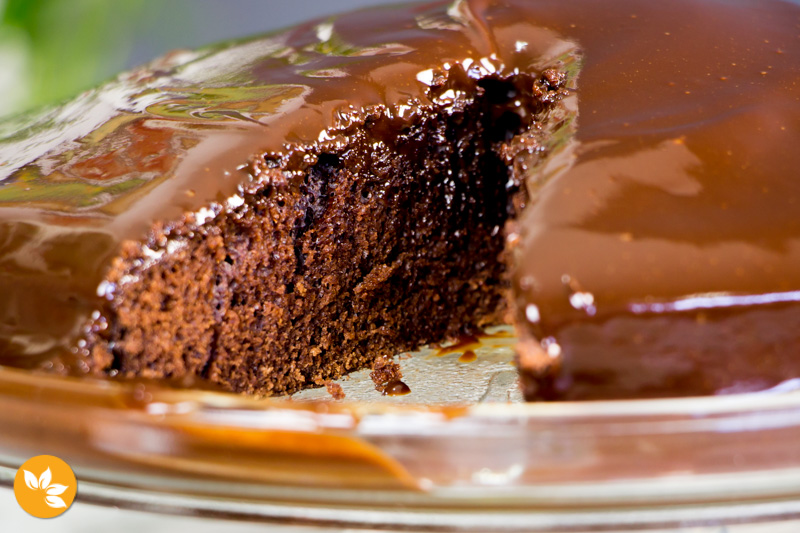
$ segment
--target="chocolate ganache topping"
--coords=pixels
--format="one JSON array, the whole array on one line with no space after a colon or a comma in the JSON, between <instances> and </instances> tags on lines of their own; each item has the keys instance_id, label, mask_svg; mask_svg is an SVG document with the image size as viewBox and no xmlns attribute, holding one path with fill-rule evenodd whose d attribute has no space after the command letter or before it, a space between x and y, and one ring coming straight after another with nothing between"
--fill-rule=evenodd
<instances>
[{"instance_id":1,"label":"chocolate ganache topping","mask_svg":"<svg viewBox=\"0 0 800 533\"><path fill-rule=\"evenodd\" d=\"M563 98L536 109L537 149L545 158L525 170L527 197L524 213L507 226L513 313L520 337L519 361L527 398L579 398L702 394L767 388L800 375L800 218L798 214L800 151L792 149L800 133L800 5L779 0L728 2L708 0L590 2L557 0L518 1L460 0L367 11L311 22L281 33L169 55L54 108L5 121L0 131L0 365L85 374L94 364L86 348L87 328L113 327L103 322L135 276L108 277L133 245L139 274L179 250L194 232L237 210L271 178L263 167L288 156L318 167L321 153L343 154L346 132L378 113L401 131L433 108L459 107L458 71L468 80L550 77ZM206 373L209 361L197 364Z\"/></svg>"},{"instance_id":2,"label":"chocolate ganache topping","mask_svg":"<svg viewBox=\"0 0 800 533\"><path fill-rule=\"evenodd\" d=\"M528 380L528 395L575 398L709 394L763 389L800 375L800 184L797 179L800 155L793 147L800 137L800 8L796 2L618 2L599 8L585 2L536 2L532 19L580 43L585 58L578 83L579 125L568 157L555 162L555 174L522 217L514 282L518 324L525 324L529 341L521 344L522 363L537 368L554 364L558 377L548 384Z\"/></svg>"}]
</instances>

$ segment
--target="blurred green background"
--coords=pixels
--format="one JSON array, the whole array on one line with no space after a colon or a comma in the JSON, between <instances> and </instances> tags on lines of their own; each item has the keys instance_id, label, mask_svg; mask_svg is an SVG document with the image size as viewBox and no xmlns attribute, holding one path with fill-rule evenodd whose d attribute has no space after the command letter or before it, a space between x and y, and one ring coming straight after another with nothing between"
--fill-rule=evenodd
<instances>
[{"instance_id":1,"label":"blurred green background","mask_svg":"<svg viewBox=\"0 0 800 533\"><path fill-rule=\"evenodd\" d=\"M306 19L370 5L394 3L398 0L0 0L0 105L0 116L17 113L42 104L63 100L108 78L125 69L147 61L175 48L192 48L221 40L261 33L296 23Z\"/></svg>"}]
</instances>

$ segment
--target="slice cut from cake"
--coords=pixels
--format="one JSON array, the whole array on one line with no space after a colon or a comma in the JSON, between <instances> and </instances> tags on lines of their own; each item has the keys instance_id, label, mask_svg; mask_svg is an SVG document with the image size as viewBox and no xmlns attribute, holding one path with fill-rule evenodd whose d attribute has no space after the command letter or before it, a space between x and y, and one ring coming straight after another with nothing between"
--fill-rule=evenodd
<instances>
[{"instance_id":1,"label":"slice cut from cake","mask_svg":"<svg viewBox=\"0 0 800 533\"><path fill-rule=\"evenodd\" d=\"M384 357L505 320L508 291L503 238L508 220L517 217L528 198L524 181L546 154L566 143L575 114L560 104L574 84L578 59L575 44L529 22L516 29L518 9L500 5L487 8L464 2L362 12L307 24L287 32L192 52L177 52L40 116L2 146L5 178L0 183L0 281L5 296L0 304L0 356L4 364L124 377L206 380L229 390L261 394L283 394L321 385ZM486 28L481 21L490 14L505 33Z\"/></svg>"}]
</instances>

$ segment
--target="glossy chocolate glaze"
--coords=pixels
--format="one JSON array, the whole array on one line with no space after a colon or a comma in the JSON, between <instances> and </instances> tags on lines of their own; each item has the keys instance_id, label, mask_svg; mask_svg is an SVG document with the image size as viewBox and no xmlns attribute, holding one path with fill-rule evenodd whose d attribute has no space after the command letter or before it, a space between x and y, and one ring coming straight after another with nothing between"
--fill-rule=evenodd
<instances>
[{"instance_id":1,"label":"glossy chocolate glaze","mask_svg":"<svg viewBox=\"0 0 800 533\"><path fill-rule=\"evenodd\" d=\"M578 133L556 172L520 223L518 268L515 274L517 319L529 340L521 350L522 363L541 367L543 360L557 361L561 375L544 396L574 398L692 395L762 389L800 375L798 308L800 297L800 153L793 148L800 137L800 6L790 2L614 2L612 9L575 9L577 2L536 2L534 20L580 42L585 57L578 85Z\"/></svg>"},{"instance_id":2,"label":"glossy chocolate glaze","mask_svg":"<svg viewBox=\"0 0 800 533\"><path fill-rule=\"evenodd\" d=\"M579 108L577 137L551 155L546 166L528 179L533 201L511 238L515 251L514 285L523 367L542 355L523 348L546 342L562 350L568 375L581 374L575 330L635 318L646 325L698 300L708 307L733 304L746 311L774 298L792 301L800 286L797 206L798 187L792 178L800 157L791 147L800 132L799 7L780 1L723 2L711 0L589 2L557 0L501 2L474 0L362 12L308 24L260 39L168 56L35 118L24 118L4 124L0 148L0 363L29 368L59 366L78 341L81 328L116 288L103 282L107 269L127 240L168 249L168 243L148 243L154 224L191 218L198 224L236 202L238 192L258 179L251 164L263 153L281 153L287 145L336 144L336 131L373 106L385 106L402 119L433 98L427 86L449 66L460 64L473 76L542 70L583 57L576 93L563 104L573 114ZM661 382L668 395L692 393L667 380ZM614 359L613 350L597 351L591 344L580 353ZM726 323L710 309L710 324ZM780 374L800 373L800 362ZM785 330L780 319L771 327Z\"/></svg>"}]
</instances>

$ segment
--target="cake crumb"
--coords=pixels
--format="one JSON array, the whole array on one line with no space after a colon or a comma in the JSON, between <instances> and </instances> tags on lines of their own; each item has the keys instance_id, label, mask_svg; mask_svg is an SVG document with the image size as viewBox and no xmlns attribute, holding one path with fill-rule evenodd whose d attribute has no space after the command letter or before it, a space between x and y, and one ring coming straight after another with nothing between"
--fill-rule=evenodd
<instances>
[{"instance_id":1,"label":"cake crumb","mask_svg":"<svg viewBox=\"0 0 800 533\"><path fill-rule=\"evenodd\" d=\"M400 381L402 377L402 372L400 366L388 357L378 357L373 364L373 371L369 374L375 385L375 389L386 395L387 387L391 384Z\"/></svg>"},{"instance_id":2,"label":"cake crumb","mask_svg":"<svg viewBox=\"0 0 800 533\"><path fill-rule=\"evenodd\" d=\"M327 392L329 393L334 400L343 400L346 396L340 384L333 382L327 382L326 385Z\"/></svg>"}]
</instances>

